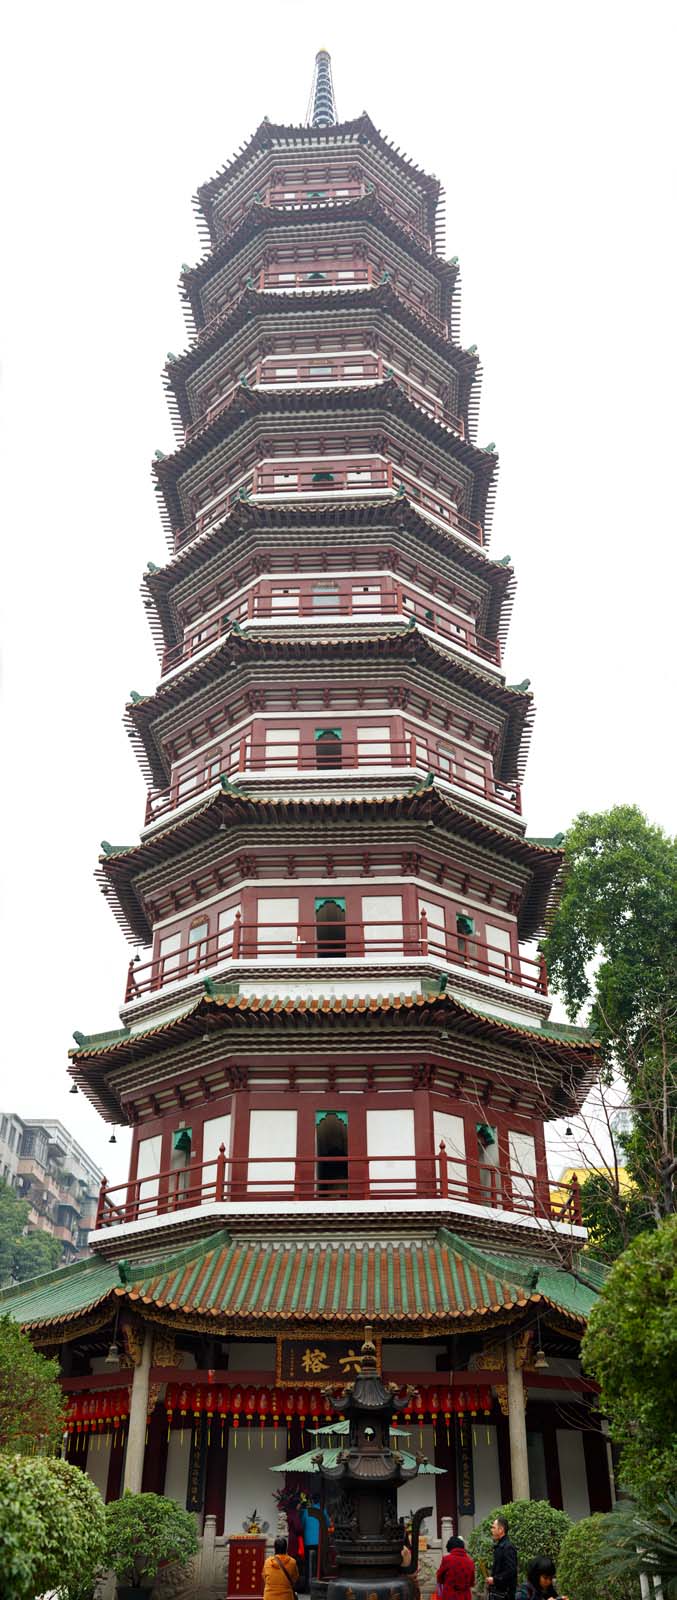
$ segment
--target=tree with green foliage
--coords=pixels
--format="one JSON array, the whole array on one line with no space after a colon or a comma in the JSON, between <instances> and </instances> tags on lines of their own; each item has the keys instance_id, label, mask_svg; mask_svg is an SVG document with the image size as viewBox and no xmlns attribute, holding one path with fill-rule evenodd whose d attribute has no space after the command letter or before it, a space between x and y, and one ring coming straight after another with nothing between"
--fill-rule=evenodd
<instances>
[{"instance_id":1,"label":"tree with green foliage","mask_svg":"<svg viewBox=\"0 0 677 1600\"><path fill-rule=\"evenodd\" d=\"M567 1596L569 1600L599 1600L602 1593L606 1600L640 1600L639 1582L632 1573L617 1574L612 1577L608 1572L603 1572L603 1563L607 1550L607 1525L610 1520L608 1514L597 1513L573 1524L562 1540L557 1565L557 1587L559 1592Z\"/></svg>"},{"instance_id":2,"label":"tree with green foliage","mask_svg":"<svg viewBox=\"0 0 677 1600\"><path fill-rule=\"evenodd\" d=\"M614 1245L628 1243L642 1223L648 1227L677 1210L677 844L633 806L618 806L599 814L580 813L566 836L562 897L543 947L553 988L561 993L572 1021L587 1007L590 1028L600 1042L605 1086L622 1080L629 1125L619 1133L606 1101L601 1101L612 1158L588 1193L586 1204L594 1207L597 1234L605 1238L600 1206L607 1195L610 1214L606 1254L611 1258ZM620 1167L624 1166L636 1186L634 1196L623 1188Z\"/></svg>"},{"instance_id":3,"label":"tree with green foliage","mask_svg":"<svg viewBox=\"0 0 677 1600\"><path fill-rule=\"evenodd\" d=\"M56 1458L0 1455L0 1594L16 1600L34 1600L35 1596L55 1589L67 1600L92 1592L96 1575L104 1556L104 1506L96 1486L80 1470Z\"/></svg>"},{"instance_id":4,"label":"tree with green foliage","mask_svg":"<svg viewBox=\"0 0 677 1600\"><path fill-rule=\"evenodd\" d=\"M539 1555L550 1556L557 1565L561 1543L573 1523L566 1513L551 1506L548 1501L524 1501L509 1502L493 1510L475 1527L468 1539L468 1550L475 1560L482 1559L490 1566L493 1549L490 1527L497 1515L506 1516L509 1527L509 1537L517 1551L519 1581L525 1581L528 1563Z\"/></svg>"},{"instance_id":5,"label":"tree with green foliage","mask_svg":"<svg viewBox=\"0 0 677 1600\"><path fill-rule=\"evenodd\" d=\"M654 1223L650 1207L645 1196L633 1185L625 1189L621 1185L620 1173L616 1174L612 1166L607 1170L591 1170L582 1178L580 1189L581 1220L588 1231L590 1253L605 1263L613 1263L632 1240Z\"/></svg>"},{"instance_id":6,"label":"tree with green foliage","mask_svg":"<svg viewBox=\"0 0 677 1600\"><path fill-rule=\"evenodd\" d=\"M62 1244L49 1233L38 1230L31 1233L24 1232L28 1225L29 1209L27 1201L21 1198L14 1188L4 1182L0 1182L0 1287L23 1281L44 1272L50 1271L59 1265L62 1259Z\"/></svg>"},{"instance_id":7,"label":"tree with green foliage","mask_svg":"<svg viewBox=\"0 0 677 1600\"><path fill-rule=\"evenodd\" d=\"M0 1318L0 1450L27 1453L56 1447L60 1443L65 1425L65 1403L59 1379L59 1359L48 1359L36 1350L18 1325L6 1315Z\"/></svg>"},{"instance_id":8,"label":"tree with green foliage","mask_svg":"<svg viewBox=\"0 0 677 1600\"><path fill-rule=\"evenodd\" d=\"M642 1509L652 1508L674 1488L677 1441L677 1218L671 1216L635 1239L614 1264L590 1316L582 1347L584 1370L600 1385L599 1407L609 1418L612 1437L621 1446L620 1481L637 1499Z\"/></svg>"},{"instance_id":9,"label":"tree with green foliage","mask_svg":"<svg viewBox=\"0 0 677 1600\"><path fill-rule=\"evenodd\" d=\"M153 1493L125 1494L120 1500L109 1503L106 1508L106 1562L122 1584L140 1587L151 1587L162 1562L186 1563L198 1549L194 1517L174 1501Z\"/></svg>"},{"instance_id":10,"label":"tree with green foliage","mask_svg":"<svg viewBox=\"0 0 677 1600\"><path fill-rule=\"evenodd\" d=\"M603 1536L596 1553L600 1586L606 1593L614 1592L618 1583L631 1583L638 1593L640 1572L659 1581L665 1600L677 1600L677 1492L673 1492L649 1513L643 1513L636 1504L625 1501L619 1502L613 1512L602 1518Z\"/></svg>"}]
</instances>

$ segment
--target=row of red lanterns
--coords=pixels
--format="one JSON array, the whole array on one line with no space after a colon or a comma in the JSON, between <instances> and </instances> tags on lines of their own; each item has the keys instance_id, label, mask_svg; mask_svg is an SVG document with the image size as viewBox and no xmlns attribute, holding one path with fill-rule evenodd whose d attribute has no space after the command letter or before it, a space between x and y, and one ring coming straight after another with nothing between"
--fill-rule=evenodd
<instances>
[{"instance_id":1,"label":"row of red lanterns","mask_svg":"<svg viewBox=\"0 0 677 1600\"><path fill-rule=\"evenodd\" d=\"M250 1428L257 1417L262 1428L270 1418L276 1430L283 1419L288 1430L297 1417L305 1428L309 1418L314 1428L331 1423L336 1417L323 1394L317 1390L195 1385L171 1383L167 1387L165 1404L169 1425L176 1415L184 1422L190 1414L194 1419L203 1414L209 1419L217 1415L223 1423L229 1416L236 1431L244 1418ZM408 1398L402 1389L399 1417L407 1423L416 1420L421 1427L429 1417L434 1427L439 1416L444 1416L448 1426L452 1415L474 1418L480 1414L489 1415L492 1403L491 1388L485 1385L471 1385L464 1387L424 1387Z\"/></svg>"},{"instance_id":2,"label":"row of red lanterns","mask_svg":"<svg viewBox=\"0 0 677 1600\"><path fill-rule=\"evenodd\" d=\"M66 1429L69 1435L102 1432L107 1429L119 1430L128 1419L130 1403L130 1391L128 1387L121 1387L105 1391L85 1391L68 1397Z\"/></svg>"},{"instance_id":3,"label":"row of red lanterns","mask_svg":"<svg viewBox=\"0 0 677 1600\"><path fill-rule=\"evenodd\" d=\"M209 1424L217 1416L223 1426L229 1417L236 1431L244 1418L249 1429L256 1418L263 1429L269 1418L276 1431L283 1420L289 1432L295 1417L305 1427L310 1419L314 1428L331 1423L336 1417L320 1390L245 1387L241 1386L169 1383L166 1390L165 1407L169 1427L175 1418L184 1426L204 1415ZM422 1387L412 1397L401 1391L401 1407L398 1418L406 1424L415 1421L422 1427L427 1417L436 1425L439 1416L443 1416L448 1429L452 1414L473 1418L491 1411L491 1390L487 1385L463 1387ZM129 1416L130 1392L127 1386L104 1391L85 1391L71 1396L67 1414L67 1430L70 1435L120 1429Z\"/></svg>"}]
</instances>

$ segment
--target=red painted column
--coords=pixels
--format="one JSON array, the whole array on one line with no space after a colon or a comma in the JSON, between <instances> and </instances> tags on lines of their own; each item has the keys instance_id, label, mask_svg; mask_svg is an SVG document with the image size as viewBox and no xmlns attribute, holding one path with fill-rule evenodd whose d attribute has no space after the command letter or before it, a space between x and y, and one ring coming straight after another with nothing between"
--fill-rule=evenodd
<instances>
[{"instance_id":1,"label":"red painted column","mask_svg":"<svg viewBox=\"0 0 677 1600\"><path fill-rule=\"evenodd\" d=\"M582 1432L587 1484L591 1513L608 1511L612 1509L612 1498L608 1462L608 1450L606 1438L601 1431L590 1431L589 1422Z\"/></svg>"},{"instance_id":2,"label":"red painted column","mask_svg":"<svg viewBox=\"0 0 677 1600\"><path fill-rule=\"evenodd\" d=\"M120 1430L112 1430L112 1436L106 1494L106 1503L121 1498L122 1482L124 1459L124 1441Z\"/></svg>"},{"instance_id":3,"label":"red painted column","mask_svg":"<svg viewBox=\"0 0 677 1600\"><path fill-rule=\"evenodd\" d=\"M449 1432L449 1442L447 1442L447 1431L443 1416L438 1418L435 1430L434 1457L434 1466L444 1469L445 1477L434 1478L434 1490L437 1512L437 1537L441 1536L441 1518L452 1517L454 1532L458 1529L457 1500L457 1471L454 1428L456 1420L452 1417Z\"/></svg>"},{"instance_id":4,"label":"red painted column","mask_svg":"<svg viewBox=\"0 0 677 1600\"><path fill-rule=\"evenodd\" d=\"M216 1519L216 1536L220 1536L224 1534L228 1460L228 1429L222 1431L219 1417L212 1419L211 1437L208 1447L204 1504L205 1517L213 1515Z\"/></svg>"},{"instance_id":5,"label":"red painted column","mask_svg":"<svg viewBox=\"0 0 677 1600\"><path fill-rule=\"evenodd\" d=\"M164 1405L158 1403L153 1411L148 1425L141 1488L141 1492L150 1492L163 1495L168 1449L168 1430L167 1417Z\"/></svg>"}]
</instances>

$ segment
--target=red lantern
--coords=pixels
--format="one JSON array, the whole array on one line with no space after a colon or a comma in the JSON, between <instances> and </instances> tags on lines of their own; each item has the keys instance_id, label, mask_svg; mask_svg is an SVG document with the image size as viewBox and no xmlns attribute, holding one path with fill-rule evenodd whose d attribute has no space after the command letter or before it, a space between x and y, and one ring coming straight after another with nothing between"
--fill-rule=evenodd
<instances>
[{"instance_id":1,"label":"red lantern","mask_svg":"<svg viewBox=\"0 0 677 1600\"><path fill-rule=\"evenodd\" d=\"M191 1407L194 1419L199 1422L203 1408L204 1396L204 1389L202 1385L193 1385L191 1396Z\"/></svg>"},{"instance_id":2,"label":"red lantern","mask_svg":"<svg viewBox=\"0 0 677 1600\"><path fill-rule=\"evenodd\" d=\"M290 1432L292 1420L296 1407L296 1397L294 1391L286 1391L284 1397L283 1405L287 1425L288 1447L290 1443Z\"/></svg>"},{"instance_id":3,"label":"red lantern","mask_svg":"<svg viewBox=\"0 0 677 1600\"><path fill-rule=\"evenodd\" d=\"M308 1395L306 1390L300 1390L296 1397L296 1413L299 1417L301 1422L301 1426L302 1444L305 1444L304 1436L306 1419L308 1414Z\"/></svg>"},{"instance_id":4,"label":"red lantern","mask_svg":"<svg viewBox=\"0 0 677 1600\"><path fill-rule=\"evenodd\" d=\"M436 1444L436 1426L439 1413L441 1408L440 1401L440 1392L435 1388L428 1389L428 1409L430 1414L433 1430L433 1440Z\"/></svg>"},{"instance_id":5,"label":"red lantern","mask_svg":"<svg viewBox=\"0 0 677 1600\"><path fill-rule=\"evenodd\" d=\"M77 1413L77 1396L71 1396L68 1405L66 1424L69 1435L72 1435L75 1430Z\"/></svg>"},{"instance_id":6,"label":"red lantern","mask_svg":"<svg viewBox=\"0 0 677 1600\"><path fill-rule=\"evenodd\" d=\"M321 1397L319 1391L311 1390L308 1396L308 1407L314 1430L319 1429L319 1420L321 1405Z\"/></svg>"},{"instance_id":7,"label":"red lantern","mask_svg":"<svg viewBox=\"0 0 677 1600\"><path fill-rule=\"evenodd\" d=\"M447 1445L450 1446L450 1430L452 1414L454 1409L454 1397L452 1388L447 1388L441 1391L440 1398L440 1408L444 1415L446 1431Z\"/></svg>"},{"instance_id":8,"label":"red lantern","mask_svg":"<svg viewBox=\"0 0 677 1600\"><path fill-rule=\"evenodd\" d=\"M177 1406L179 1385L175 1383L171 1383L166 1386L165 1403L164 1401L167 1418L167 1438L169 1439L173 1415Z\"/></svg>"},{"instance_id":9,"label":"red lantern","mask_svg":"<svg viewBox=\"0 0 677 1600\"><path fill-rule=\"evenodd\" d=\"M283 1399L280 1389L274 1388L271 1394L271 1412L273 1424L274 1436L274 1449L277 1450L277 1441L280 1415L283 1413Z\"/></svg>"},{"instance_id":10,"label":"red lantern","mask_svg":"<svg viewBox=\"0 0 677 1600\"><path fill-rule=\"evenodd\" d=\"M416 1408L416 1413L419 1426L419 1447L422 1451L423 1445L423 1426L426 1412L428 1408L427 1399L427 1389L419 1389L416 1394L414 1403Z\"/></svg>"},{"instance_id":11,"label":"red lantern","mask_svg":"<svg viewBox=\"0 0 677 1600\"><path fill-rule=\"evenodd\" d=\"M225 1422L231 1406L231 1391L229 1386L223 1386L218 1389L216 1396L216 1409L220 1417L221 1431L221 1444L223 1447L224 1437Z\"/></svg>"},{"instance_id":12,"label":"red lantern","mask_svg":"<svg viewBox=\"0 0 677 1600\"><path fill-rule=\"evenodd\" d=\"M111 1418L111 1396L109 1392L104 1392L100 1399L98 1410L98 1427L100 1432L108 1428Z\"/></svg>"},{"instance_id":13,"label":"red lantern","mask_svg":"<svg viewBox=\"0 0 677 1600\"><path fill-rule=\"evenodd\" d=\"M209 1447L211 1440L211 1425L213 1416L216 1409L216 1390L211 1386L207 1388L204 1397L204 1409L207 1419L207 1442Z\"/></svg>"},{"instance_id":14,"label":"red lantern","mask_svg":"<svg viewBox=\"0 0 677 1600\"><path fill-rule=\"evenodd\" d=\"M256 1398L256 1404L255 1408L259 1417L260 1439L260 1445L263 1449L263 1436L267 1418L270 1413L271 1407L271 1395L269 1389L263 1388L258 1391Z\"/></svg>"},{"instance_id":15,"label":"red lantern","mask_svg":"<svg viewBox=\"0 0 677 1600\"><path fill-rule=\"evenodd\" d=\"M250 1388L245 1392L244 1403L244 1409L247 1421L247 1444L249 1450L251 1447L251 1425L255 1414L256 1406L256 1389Z\"/></svg>"},{"instance_id":16,"label":"red lantern","mask_svg":"<svg viewBox=\"0 0 677 1600\"><path fill-rule=\"evenodd\" d=\"M177 1408L180 1418L180 1443L183 1444L183 1438L186 1418L192 1404L192 1390L191 1386L185 1385L180 1385L178 1390L177 1399Z\"/></svg>"},{"instance_id":17,"label":"red lantern","mask_svg":"<svg viewBox=\"0 0 677 1600\"><path fill-rule=\"evenodd\" d=\"M244 1400L244 1394L242 1389L238 1387L234 1387L231 1392L231 1408L233 1419L234 1439L234 1448L237 1448L237 1432L240 1422L240 1413L242 1409Z\"/></svg>"}]
</instances>

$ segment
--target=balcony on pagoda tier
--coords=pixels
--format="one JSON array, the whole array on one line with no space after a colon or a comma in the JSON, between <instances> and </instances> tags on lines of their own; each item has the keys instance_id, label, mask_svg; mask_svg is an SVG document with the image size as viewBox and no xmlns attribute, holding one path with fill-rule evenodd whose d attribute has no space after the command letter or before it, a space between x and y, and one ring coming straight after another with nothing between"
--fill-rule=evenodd
<instances>
[{"instance_id":1,"label":"balcony on pagoda tier","mask_svg":"<svg viewBox=\"0 0 677 1600\"><path fill-rule=\"evenodd\" d=\"M191 757L175 769L171 786L146 794L145 829L156 825L174 811L185 811L222 786L222 780L248 787L285 786L324 788L328 778L334 791L343 779L355 789L369 782L419 785L430 772L442 790L458 794L462 804L493 810L495 820L523 818L520 783L499 782L494 776L491 758L455 744L446 734L414 726L399 717L376 726L351 715L342 717L342 729L315 729L312 721L293 726L293 712L282 727L252 719L200 756Z\"/></svg>"},{"instance_id":2,"label":"balcony on pagoda tier","mask_svg":"<svg viewBox=\"0 0 677 1600\"><path fill-rule=\"evenodd\" d=\"M401 197L391 188L379 183L375 184L363 178L355 178L321 183L294 183L270 185L261 195L261 204L291 212L338 206L373 194L386 213L394 219L421 248L431 254L432 246L430 238L418 224L417 214L403 203Z\"/></svg>"},{"instance_id":3,"label":"balcony on pagoda tier","mask_svg":"<svg viewBox=\"0 0 677 1600\"><path fill-rule=\"evenodd\" d=\"M484 546L484 531L481 523L468 517L457 505L458 484L435 473L435 481L425 480L385 455L379 454L295 459L266 460L249 473L209 494L191 522L174 533L174 550L178 551L195 538L220 522L244 500L253 500L256 504L277 503L287 499L308 502L334 501L344 497L353 500L375 500L400 496L408 498L427 519L475 545Z\"/></svg>"},{"instance_id":4,"label":"balcony on pagoda tier","mask_svg":"<svg viewBox=\"0 0 677 1600\"><path fill-rule=\"evenodd\" d=\"M380 626L383 622L408 627L412 622L444 644L500 670L501 658L499 642L478 634L473 622L442 601L417 590L415 586L376 575L364 582L356 575L353 579L260 580L225 600L216 613L192 626L180 644L165 649L162 661L162 676L216 647L236 624L241 630L299 628L322 631L349 622Z\"/></svg>"},{"instance_id":5,"label":"balcony on pagoda tier","mask_svg":"<svg viewBox=\"0 0 677 1600\"><path fill-rule=\"evenodd\" d=\"M394 380L415 404L446 425L460 438L466 437L463 419L447 407L440 396L420 383L415 382L401 369L370 351L360 351L298 356L269 356L251 366L236 378L231 378L200 415L186 430L187 441L229 408L235 394L245 386L265 391L292 390L306 385L317 388L356 387Z\"/></svg>"},{"instance_id":6,"label":"balcony on pagoda tier","mask_svg":"<svg viewBox=\"0 0 677 1600\"><path fill-rule=\"evenodd\" d=\"M231 907L219 913L217 932L208 933L209 922L198 922L184 933L168 934L159 943L160 954L146 963L132 957L128 970L125 1005L215 970L253 963L290 969L305 962L363 964L397 968L411 961L472 975L496 985L545 998L548 993L547 970L543 956L534 959L507 947L481 940L475 933L452 932L423 908L414 920L346 920L345 899L330 896L319 899L318 907L338 907L337 920L322 920L323 912L316 913L314 921L274 922L248 920ZM371 896L377 903L394 896Z\"/></svg>"},{"instance_id":7,"label":"balcony on pagoda tier","mask_svg":"<svg viewBox=\"0 0 677 1600\"><path fill-rule=\"evenodd\" d=\"M448 337L449 331L448 325L433 309L431 293L416 285L408 277L405 281L396 271L385 269L368 259L348 261L341 257L331 260L319 256L316 260L301 264L281 263L262 268L252 285L264 293L304 294L341 290L361 290L387 282L402 301L421 317L442 337ZM219 312L225 308L219 304Z\"/></svg>"},{"instance_id":8,"label":"balcony on pagoda tier","mask_svg":"<svg viewBox=\"0 0 677 1600\"><path fill-rule=\"evenodd\" d=\"M478 1166L450 1152L442 1139L436 1152L425 1156L382 1153L305 1158L298 1155L267 1156L263 1159L229 1156L223 1143L214 1159L202 1162L192 1160L183 1168L170 1167L113 1187L102 1181L94 1231L155 1219L222 1205L234 1213L245 1207L250 1213L268 1207L303 1206L305 1210L335 1208L354 1201L378 1210L388 1203L387 1210L422 1210L433 1202L436 1210L485 1208L501 1218L532 1227L538 1222L581 1227L580 1183L556 1181L502 1164Z\"/></svg>"},{"instance_id":9,"label":"balcony on pagoda tier","mask_svg":"<svg viewBox=\"0 0 677 1600\"><path fill-rule=\"evenodd\" d=\"M231 315L248 289L271 294L303 295L342 291L363 291L387 284L402 303L422 319L426 326L443 339L449 338L449 324L433 310L433 293L415 282L409 277L403 278L397 271L365 258L352 261L344 256L333 259L320 258L301 264L297 261L260 268L249 275L245 285L233 283L205 305L203 326L197 337L204 337L212 332L218 320Z\"/></svg>"}]
</instances>

